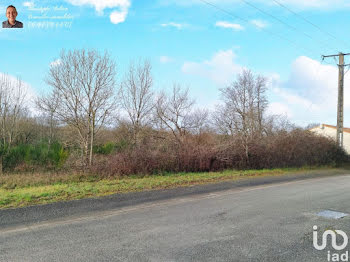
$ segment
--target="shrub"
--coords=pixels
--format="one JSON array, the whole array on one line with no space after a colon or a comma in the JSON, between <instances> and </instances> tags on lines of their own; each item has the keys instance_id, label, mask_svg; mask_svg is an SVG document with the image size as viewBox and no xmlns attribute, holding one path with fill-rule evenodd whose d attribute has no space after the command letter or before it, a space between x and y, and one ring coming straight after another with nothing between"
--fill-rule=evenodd
<instances>
[{"instance_id":1,"label":"shrub","mask_svg":"<svg viewBox=\"0 0 350 262\"><path fill-rule=\"evenodd\" d=\"M12 170L19 166L23 166L24 163L28 167L32 166L33 167L56 168L62 167L68 157L68 151L64 149L60 143L56 142L50 145L46 142L42 142L34 145L24 144L9 148L3 152L3 168L6 170Z\"/></svg>"},{"instance_id":2,"label":"shrub","mask_svg":"<svg viewBox=\"0 0 350 262\"><path fill-rule=\"evenodd\" d=\"M331 140L327 138L318 136L310 132L297 129L289 132L283 131L267 136L251 138L248 143L248 158L240 137L226 137L211 135L207 135L187 136L183 143L179 144L173 141L163 141L160 143L144 144L138 147L128 149L116 152L111 155L97 158L94 165L91 169L92 172L108 176L118 176L139 174L139 175L174 172L195 172L218 171L226 169L255 169L296 167L326 165L337 165L350 160L348 155Z\"/></svg>"},{"instance_id":3,"label":"shrub","mask_svg":"<svg viewBox=\"0 0 350 262\"><path fill-rule=\"evenodd\" d=\"M116 145L113 143L105 143L107 144L96 146L94 148L94 153L106 155L108 155L114 152L116 148Z\"/></svg>"}]
</instances>

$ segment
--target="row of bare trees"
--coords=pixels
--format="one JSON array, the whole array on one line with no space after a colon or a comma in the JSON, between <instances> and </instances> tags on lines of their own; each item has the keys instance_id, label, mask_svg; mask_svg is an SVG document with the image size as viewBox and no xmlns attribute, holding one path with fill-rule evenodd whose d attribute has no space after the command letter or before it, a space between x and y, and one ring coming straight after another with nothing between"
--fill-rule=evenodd
<instances>
[{"instance_id":1,"label":"row of bare trees","mask_svg":"<svg viewBox=\"0 0 350 262\"><path fill-rule=\"evenodd\" d=\"M92 168L95 162L103 163L103 168L111 169L112 164L119 170L128 170L123 173L158 170L172 171L177 170L208 170L228 167L267 166L259 163L263 161L260 153L269 148L276 148L284 142L278 137L285 137L293 129L283 117L268 117L266 113L268 105L267 94L267 80L262 76L256 75L248 70L243 70L229 86L220 89L221 99L215 110L211 112L199 108L190 96L188 88L184 88L179 84L173 84L169 92L155 90L151 63L146 60L140 60L131 64L123 77L117 83L117 72L116 63L107 52L102 54L94 50L62 51L57 64L50 66L45 82L51 87L50 91L35 99L36 113L31 115L26 102L26 89L21 80L4 75L0 75L0 123L1 155L19 141L29 143L34 136L37 142L45 138L52 147L58 140L62 148L56 145L55 156L62 155L62 159L66 159L67 150L76 156L74 163L83 168ZM96 146L109 143L124 150L110 158L108 163L95 160ZM61 165L60 156L55 161ZM305 136L305 141L312 138ZM16 153L11 157L16 159ZM275 137L276 132L281 135ZM290 155L297 155L294 151Z\"/></svg>"},{"instance_id":2,"label":"row of bare trees","mask_svg":"<svg viewBox=\"0 0 350 262\"><path fill-rule=\"evenodd\" d=\"M266 131L265 113L268 104L266 96L266 79L261 76L255 76L248 70L243 71L231 85L220 90L222 101L213 114L209 114L208 110L201 110L195 107L195 102L190 98L188 89L184 89L178 84L174 84L170 95L163 92L155 93L153 89L153 82L152 67L149 61L141 61L131 64L120 84L117 87L116 78L117 72L115 63L110 57L108 53L102 55L95 50L75 50L61 53L59 63L51 67L45 82L53 88L49 94L38 99L36 104L46 118L49 126L51 141L57 126L68 126L74 130L78 139L85 165L91 165L93 161L93 146L101 128L111 128L117 123L117 119L128 124L132 133L132 144L137 147L140 142L140 132L145 128L150 128L161 131L170 132L177 143L182 145L187 134L196 134L210 127L219 133L230 136L239 136L246 153L246 159L249 160L249 141L255 136L263 136Z\"/></svg>"}]
</instances>

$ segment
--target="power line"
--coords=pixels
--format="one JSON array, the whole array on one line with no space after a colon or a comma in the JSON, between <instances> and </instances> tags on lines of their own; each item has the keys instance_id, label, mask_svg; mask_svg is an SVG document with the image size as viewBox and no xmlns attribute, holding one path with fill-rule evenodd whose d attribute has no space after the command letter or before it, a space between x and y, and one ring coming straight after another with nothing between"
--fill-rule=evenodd
<instances>
[{"instance_id":1,"label":"power line","mask_svg":"<svg viewBox=\"0 0 350 262\"><path fill-rule=\"evenodd\" d=\"M321 32L336 40L341 42L346 45L349 45L346 42L338 38L332 34L327 31L323 29L319 26L307 19L305 17L294 11L285 5L280 2L276 0L273 0L274 2L291 13L303 20L305 22L311 25L317 29Z\"/></svg>"},{"instance_id":2,"label":"power line","mask_svg":"<svg viewBox=\"0 0 350 262\"><path fill-rule=\"evenodd\" d=\"M345 66L347 67L347 70L344 75L346 75L350 70L350 65Z\"/></svg>"},{"instance_id":3,"label":"power line","mask_svg":"<svg viewBox=\"0 0 350 262\"><path fill-rule=\"evenodd\" d=\"M330 47L328 44L318 40L314 38L310 35L289 24L285 22L279 18L267 12L253 4L246 0L239 0L241 1L247 5L270 17L282 24L294 31L302 34L312 40L317 42L323 46L326 46L332 50L333 50L333 47Z\"/></svg>"},{"instance_id":4,"label":"power line","mask_svg":"<svg viewBox=\"0 0 350 262\"><path fill-rule=\"evenodd\" d=\"M305 51L312 53L315 51L308 48L306 48L295 42L281 35L266 29L267 28L259 28L266 33L267 33L283 40L290 43L291 44L295 47L303 49ZM198 0L205 4L218 10L230 16L250 24L250 22L249 20L237 15L232 12L226 10L206 0Z\"/></svg>"},{"instance_id":5,"label":"power line","mask_svg":"<svg viewBox=\"0 0 350 262\"><path fill-rule=\"evenodd\" d=\"M222 8L220 8L220 7L205 0L198 0L200 1L212 7L213 7L218 10L227 14L228 15L241 20L245 22L249 23L249 20L248 20L237 15Z\"/></svg>"}]
</instances>

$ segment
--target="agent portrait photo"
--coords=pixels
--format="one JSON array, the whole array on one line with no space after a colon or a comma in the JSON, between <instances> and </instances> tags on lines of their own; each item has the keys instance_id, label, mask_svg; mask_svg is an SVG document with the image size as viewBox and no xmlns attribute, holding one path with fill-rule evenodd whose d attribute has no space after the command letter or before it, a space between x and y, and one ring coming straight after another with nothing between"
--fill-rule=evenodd
<instances>
[{"instance_id":1,"label":"agent portrait photo","mask_svg":"<svg viewBox=\"0 0 350 262\"><path fill-rule=\"evenodd\" d=\"M23 28L23 23L19 21L16 20L18 13L16 9L13 5L11 5L7 7L6 12L6 16L8 20L3 22L2 24L2 28Z\"/></svg>"}]
</instances>

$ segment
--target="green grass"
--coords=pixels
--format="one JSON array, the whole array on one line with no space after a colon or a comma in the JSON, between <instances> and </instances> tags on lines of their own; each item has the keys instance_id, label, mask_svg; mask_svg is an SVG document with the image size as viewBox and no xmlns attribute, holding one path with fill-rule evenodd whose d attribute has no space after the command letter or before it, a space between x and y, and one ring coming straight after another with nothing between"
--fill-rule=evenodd
<instances>
[{"instance_id":1,"label":"green grass","mask_svg":"<svg viewBox=\"0 0 350 262\"><path fill-rule=\"evenodd\" d=\"M102 179L97 176L72 174L22 174L4 175L0 176L0 208L12 208L63 201L93 197L98 197L118 193L122 193L151 190L172 188L212 183L223 181L230 181L248 178L253 179L257 177L270 176L278 176L290 174L299 174L312 173L316 171L339 173L344 172L344 170L325 167L320 168L279 169L267 170L231 171L205 173L186 173L170 174L146 176L141 178L136 176L126 178Z\"/></svg>"}]
</instances>

